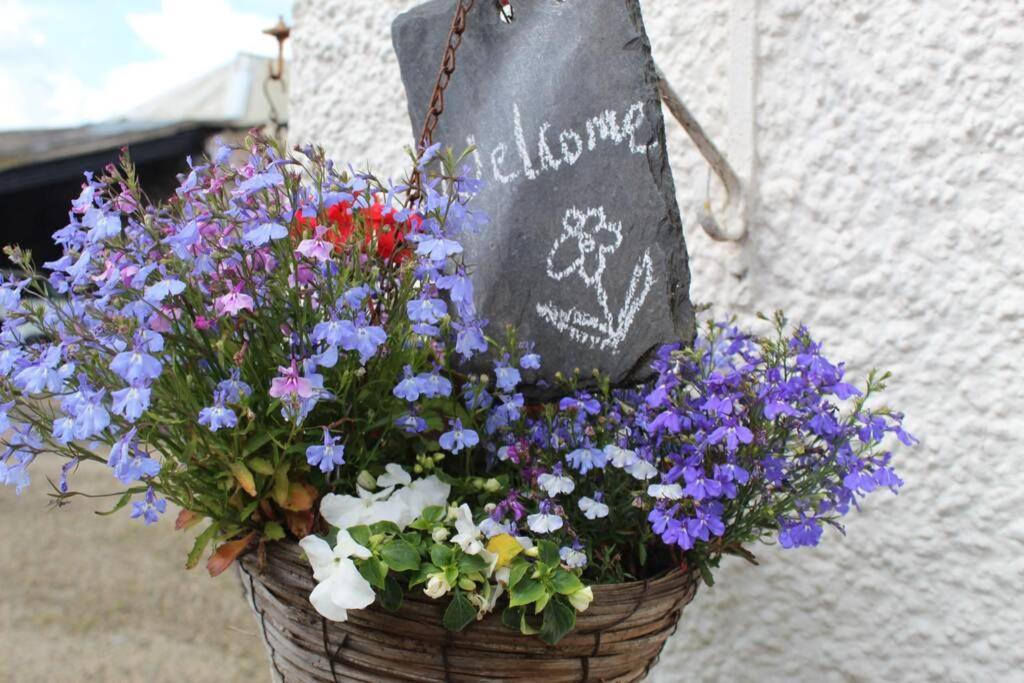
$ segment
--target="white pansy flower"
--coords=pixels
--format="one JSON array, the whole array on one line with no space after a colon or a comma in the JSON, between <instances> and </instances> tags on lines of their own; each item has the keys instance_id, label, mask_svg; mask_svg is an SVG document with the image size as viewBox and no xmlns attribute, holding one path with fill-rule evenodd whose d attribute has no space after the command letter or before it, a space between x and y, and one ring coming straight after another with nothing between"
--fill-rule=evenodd
<instances>
[{"instance_id":1,"label":"white pansy flower","mask_svg":"<svg viewBox=\"0 0 1024 683\"><path fill-rule=\"evenodd\" d=\"M626 468L627 472L636 479L642 481L650 480L658 475L658 470L653 464L637 457L637 460Z\"/></svg>"},{"instance_id":2,"label":"white pansy flower","mask_svg":"<svg viewBox=\"0 0 1024 683\"><path fill-rule=\"evenodd\" d=\"M452 537L451 542L458 545L467 555L478 555L484 548L479 539L483 536L480 528L473 522L472 513L467 504L462 504L458 509L455 520L455 526L458 533Z\"/></svg>"},{"instance_id":3,"label":"white pansy flower","mask_svg":"<svg viewBox=\"0 0 1024 683\"><path fill-rule=\"evenodd\" d=\"M412 482L411 476L398 464L390 463L385 466L385 473L381 475L377 478L376 482L378 487L407 486Z\"/></svg>"},{"instance_id":4,"label":"white pansy flower","mask_svg":"<svg viewBox=\"0 0 1024 683\"><path fill-rule=\"evenodd\" d=\"M637 462L638 457L634 451L622 448L614 444L610 444L604 447L604 452L609 462L614 466L621 469L629 468Z\"/></svg>"},{"instance_id":5,"label":"white pansy flower","mask_svg":"<svg viewBox=\"0 0 1024 683\"><path fill-rule=\"evenodd\" d=\"M555 473L547 473L541 474L538 478L538 485L546 492L549 497L555 497L560 494L570 494L576 486L570 477L562 475L560 471Z\"/></svg>"},{"instance_id":6,"label":"white pansy flower","mask_svg":"<svg viewBox=\"0 0 1024 683\"><path fill-rule=\"evenodd\" d=\"M603 496L598 493L597 498L593 498L585 496L580 498L578 502L578 507L584 514L587 519L592 520L607 517L609 513L609 507L603 501Z\"/></svg>"},{"instance_id":7,"label":"white pansy flower","mask_svg":"<svg viewBox=\"0 0 1024 683\"><path fill-rule=\"evenodd\" d=\"M649 486L647 491L648 495L654 498L674 500L678 500L682 498L683 493L682 488L678 483L672 484L653 484Z\"/></svg>"},{"instance_id":8,"label":"white pansy flower","mask_svg":"<svg viewBox=\"0 0 1024 683\"><path fill-rule=\"evenodd\" d=\"M397 523L400 528L404 528L421 516L426 507L436 506L445 507L448 503L448 499L451 489L450 485L442 482L435 474L425 478L416 480L409 485L395 491L390 500L402 506L402 512Z\"/></svg>"},{"instance_id":9,"label":"white pansy flower","mask_svg":"<svg viewBox=\"0 0 1024 683\"><path fill-rule=\"evenodd\" d=\"M333 550L324 539L310 535L300 541L300 546L305 553L314 571L314 577L318 583L310 595L310 602L321 615L333 621L347 621L347 610L365 608L374 602L376 596L370 584L359 572L351 558L367 559L372 556L369 550L355 542L347 531L341 530L338 534L337 542Z\"/></svg>"},{"instance_id":10,"label":"white pansy flower","mask_svg":"<svg viewBox=\"0 0 1024 683\"><path fill-rule=\"evenodd\" d=\"M326 521L336 528L344 530L356 525L371 524L381 521L390 521L397 524L405 515L404 505L388 499L394 489L390 487L373 494L362 487L356 486L357 496L328 494L322 500L320 507L321 514Z\"/></svg>"}]
</instances>

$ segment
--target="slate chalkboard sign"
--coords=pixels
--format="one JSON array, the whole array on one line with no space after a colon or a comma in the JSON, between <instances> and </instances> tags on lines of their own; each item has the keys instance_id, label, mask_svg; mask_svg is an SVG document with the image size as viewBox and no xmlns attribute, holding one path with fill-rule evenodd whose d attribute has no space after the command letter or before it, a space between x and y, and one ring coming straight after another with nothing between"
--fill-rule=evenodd
<instances>
[{"instance_id":1,"label":"slate chalkboard sign","mask_svg":"<svg viewBox=\"0 0 1024 683\"><path fill-rule=\"evenodd\" d=\"M433 139L459 151L473 144L475 173L487 183L473 203L490 217L490 224L478 234L464 238L468 263L472 265L478 308L495 333L512 323L522 339L534 340L544 360L543 380L558 371L602 369L618 384L649 376L648 361L662 343L691 339L694 329L693 310L688 298L689 270L667 152L655 71L637 0L516 0L516 22L505 25L490 2L478 2L469 16L456 70L446 94L446 108ZM455 5L452 0L431 0L398 17L391 28L407 94L414 135L420 134Z\"/></svg>"}]
</instances>

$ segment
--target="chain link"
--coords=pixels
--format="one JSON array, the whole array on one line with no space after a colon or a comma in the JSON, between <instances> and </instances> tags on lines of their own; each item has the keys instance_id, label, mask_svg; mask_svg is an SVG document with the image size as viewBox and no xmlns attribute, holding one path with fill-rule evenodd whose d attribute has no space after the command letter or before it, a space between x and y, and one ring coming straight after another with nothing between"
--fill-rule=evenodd
<instances>
[{"instance_id":1,"label":"chain link","mask_svg":"<svg viewBox=\"0 0 1024 683\"><path fill-rule=\"evenodd\" d=\"M418 154L433 144L433 135L445 108L445 93L456 67L456 52L462 43L463 37L467 22L467 14L474 7L476 0L458 0L448 36L447 42L420 136L417 141L418 147ZM420 169L416 168L410 178L409 205L419 198L421 178Z\"/></svg>"}]
</instances>

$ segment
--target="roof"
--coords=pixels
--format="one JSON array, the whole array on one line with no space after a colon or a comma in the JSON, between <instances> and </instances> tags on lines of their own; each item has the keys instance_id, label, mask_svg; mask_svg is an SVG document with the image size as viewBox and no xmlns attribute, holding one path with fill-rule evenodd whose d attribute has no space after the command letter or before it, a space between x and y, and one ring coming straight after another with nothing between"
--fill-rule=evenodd
<instances>
[{"instance_id":1,"label":"roof","mask_svg":"<svg viewBox=\"0 0 1024 683\"><path fill-rule=\"evenodd\" d=\"M66 177L80 177L83 168L100 168L111 161L122 147L130 147L133 160L138 163L169 157L180 157L202 147L206 138L222 130L243 130L269 122L273 113L278 121L287 121L287 96L283 81L272 82L267 78L274 59L241 53L231 61L130 111L119 120L72 128L0 132L0 194L46 185Z\"/></svg>"},{"instance_id":2,"label":"roof","mask_svg":"<svg viewBox=\"0 0 1024 683\"><path fill-rule=\"evenodd\" d=\"M231 61L128 112L126 116L130 120L153 121L218 121L228 123L233 127L245 129L268 122L271 115L271 103L276 112L278 121L287 121L287 96L284 81L268 82L269 69L277 60L249 54L239 54ZM284 70L287 78L287 65Z\"/></svg>"},{"instance_id":3,"label":"roof","mask_svg":"<svg viewBox=\"0 0 1024 683\"><path fill-rule=\"evenodd\" d=\"M133 160L138 163L186 154L197 148L201 148L204 140L225 126L206 122L159 123L142 121L119 121L72 128L19 131L0 133L0 194L8 193L48 184L66 177L80 177L83 169L104 167L122 147L130 147Z\"/></svg>"}]
</instances>

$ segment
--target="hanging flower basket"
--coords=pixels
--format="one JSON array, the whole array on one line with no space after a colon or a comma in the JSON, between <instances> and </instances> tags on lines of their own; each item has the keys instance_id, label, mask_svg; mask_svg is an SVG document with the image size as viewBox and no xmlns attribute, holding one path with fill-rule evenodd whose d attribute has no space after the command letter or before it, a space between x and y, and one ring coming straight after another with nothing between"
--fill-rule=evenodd
<instances>
[{"instance_id":1,"label":"hanging flower basket","mask_svg":"<svg viewBox=\"0 0 1024 683\"><path fill-rule=\"evenodd\" d=\"M257 619L271 662L272 678L287 683L302 681L430 682L542 680L548 682L595 680L621 682L641 681L654 665L668 637L675 631L683 609L694 598L699 578L696 573L673 570L647 581L595 586L591 608L578 616L575 629L552 647L537 638L527 638L503 625L499 614L491 614L457 634L441 626L447 602L410 593L399 610L391 614L376 604L364 610L351 611L347 622L334 622L323 619L309 603L309 594L316 585L309 565L296 543L269 543L262 559L255 552L242 558L240 565L243 586Z\"/></svg>"}]
</instances>

